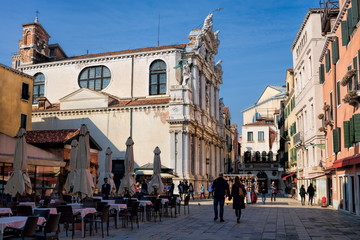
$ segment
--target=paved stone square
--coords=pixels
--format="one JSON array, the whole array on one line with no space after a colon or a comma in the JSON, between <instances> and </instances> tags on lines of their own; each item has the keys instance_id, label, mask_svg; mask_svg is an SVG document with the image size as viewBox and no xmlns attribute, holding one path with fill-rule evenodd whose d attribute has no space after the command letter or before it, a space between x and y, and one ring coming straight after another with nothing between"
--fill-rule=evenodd
<instances>
[{"instance_id":1,"label":"paved stone square","mask_svg":"<svg viewBox=\"0 0 360 240\"><path fill-rule=\"evenodd\" d=\"M190 215L184 215L184 210L182 205L181 211L181 215L175 218L163 217L162 222L140 222L140 228L122 228L115 229L113 221L111 221L110 232L110 236L104 238L117 239L158 239L169 240L192 239L200 240L201 239L232 239L263 240L267 239L292 240L305 240L309 239L318 240L323 239L325 240L360 239L360 218L352 215L328 208L323 208L316 206L302 206L295 200L287 198L279 198L276 203L272 203L268 202L264 205L260 203L251 205L247 205L242 215L240 224L236 223L236 218L231 204L225 207L224 224L213 220L214 216L212 202L211 200L199 200L191 201L190 206ZM101 239L101 231L90 237L88 233L86 238L95 239ZM76 233L75 238L82 239L79 229ZM61 231L61 239L71 239L71 237L65 238L65 232Z\"/></svg>"}]
</instances>

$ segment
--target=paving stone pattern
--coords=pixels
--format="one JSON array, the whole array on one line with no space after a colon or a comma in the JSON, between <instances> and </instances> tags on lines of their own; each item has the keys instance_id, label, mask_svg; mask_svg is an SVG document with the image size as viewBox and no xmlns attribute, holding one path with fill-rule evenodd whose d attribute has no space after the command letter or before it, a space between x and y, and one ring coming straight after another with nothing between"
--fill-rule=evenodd
<instances>
[{"instance_id":1,"label":"paving stone pattern","mask_svg":"<svg viewBox=\"0 0 360 240\"><path fill-rule=\"evenodd\" d=\"M184 209L181 207L181 215L175 218L163 217L162 222L140 222L140 227L138 230L135 224L133 230L129 227L115 229L112 219L110 225L110 236L104 238L109 239L151 239L174 240L192 239L199 240L226 239L259 240L268 240L272 239L285 240L325 240L360 239L360 217L338 211L333 209L307 205L301 206L298 201L287 198L279 198L276 202L272 203L268 202L264 205L260 203L249 205L243 211L240 224L236 223L236 219L232 204L225 206L224 224L214 220L213 208L211 200L197 200L190 202L190 215L184 215ZM86 238L93 239L101 239L101 230L93 236L89 237L89 232ZM82 239L79 229L76 233L75 238ZM61 233L61 239L71 239L71 237L66 238L63 230Z\"/></svg>"}]
</instances>

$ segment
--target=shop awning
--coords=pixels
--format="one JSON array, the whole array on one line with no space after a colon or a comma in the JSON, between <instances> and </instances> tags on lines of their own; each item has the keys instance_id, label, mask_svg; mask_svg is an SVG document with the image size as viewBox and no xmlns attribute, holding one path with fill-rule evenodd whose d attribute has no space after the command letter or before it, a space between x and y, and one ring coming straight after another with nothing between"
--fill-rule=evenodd
<instances>
[{"instance_id":1,"label":"shop awning","mask_svg":"<svg viewBox=\"0 0 360 240\"><path fill-rule=\"evenodd\" d=\"M333 168L339 168L343 167L348 166L359 164L360 164L360 154L355 154L355 155L341 159L336 160L333 164Z\"/></svg>"},{"instance_id":2,"label":"shop awning","mask_svg":"<svg viewBox=\"0 0 360 240\"><path fill-rule=\"evenodd\" d=\"M149 176L153 175L153 170L138 170L134 173L137 175L151 175ZM175 176L171 174L167 173L160 173L161 177L164 178L174 178Z\"/></svg>"},{"instance_id":3,"label":"shop awning","mask_svg":"<svg viewBox=\"0 0 360 240\"><path fill-rule=\"evenodd\" d=\"M285 180L289 177L293 176L295 173L292 173L287 175L283 177L282 176L282 180Z\"/></svg>"}]
</instances>

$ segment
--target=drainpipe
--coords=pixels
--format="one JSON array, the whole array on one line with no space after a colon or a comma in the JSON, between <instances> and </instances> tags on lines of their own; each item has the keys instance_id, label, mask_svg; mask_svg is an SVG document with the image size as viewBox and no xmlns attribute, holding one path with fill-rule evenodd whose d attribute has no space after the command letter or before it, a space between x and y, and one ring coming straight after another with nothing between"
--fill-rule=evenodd
<instances>
[{"instance_id":1,"label":"drainpipe","mask_svg":"<svg viewBox=\"0 0 360 240\"><path fill-rule=\"evenodd\" d=\"M337 120L337 108L338 104L337 99L338 98L337 94L333 94L336 95L336 104L333 105L333 111L335 108L334 115L334 128L336 129L338 125ZM333 89L335 89L335 93L337 93L337 82L336 78L337 80L336 69L336 64L333 64L333 68L334 74L333 73L334 78L334 80L333 78L335 88ZM337 159L337 152L334 157L335 158L334 161L338 160ZM335 96L334 99L335 101Z\"/></svg>"},{"instance_id":2,"label":"drainpipe","mask_svg":"<svg viewBox=\"0 0 360 240\"><path fill-rule=\"evenodd\" d=\"M134 99L133 94L133 89L134 73L134 56L132 56L131 59L131 102ZM130 106L130 137L132 137L133 129L133 110Z\"/></svg>"}]
</instances>

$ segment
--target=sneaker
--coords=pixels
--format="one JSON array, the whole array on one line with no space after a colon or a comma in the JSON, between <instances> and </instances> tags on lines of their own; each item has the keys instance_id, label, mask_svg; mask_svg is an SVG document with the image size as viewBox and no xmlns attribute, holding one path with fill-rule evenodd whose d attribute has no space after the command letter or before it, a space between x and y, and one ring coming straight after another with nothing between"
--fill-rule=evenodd
<instances>
[{"instance_id":1,"label":"sneaker","mask_svg":"<svg viewBox=\"0 0 360 240\"><path fill-rule=\"evenodd\" d=\"M240 218L237 218L237 223L240 223Z\"/></svg>"},{"instance_id":2,"label":"sneaker","mask_svg":"<svg viewBox=\"0 0 360 240\"><path fill-rule=\"evenodd\" d=\"M219 218L217 217L215 217L214 220L215 221Z\"/></svg>"},{"instance_id":3,"label":"sneaker","mask_svg":"<svg viewBox=\"0 0 360 240\"><path fill-rule=\"evenodd\" d=\"M224 222L224 219L220 219L220 222Z\"/></svg>"}]
</instances>

